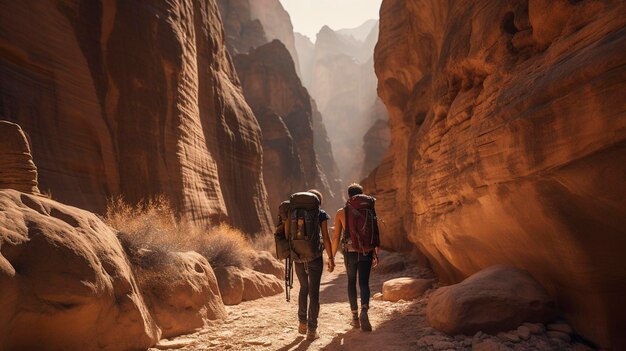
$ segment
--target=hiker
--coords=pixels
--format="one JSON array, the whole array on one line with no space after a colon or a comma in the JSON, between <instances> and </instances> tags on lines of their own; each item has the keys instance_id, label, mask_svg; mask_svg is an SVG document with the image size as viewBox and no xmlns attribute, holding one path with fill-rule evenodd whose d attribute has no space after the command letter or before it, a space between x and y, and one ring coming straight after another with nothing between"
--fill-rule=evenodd
<instances>
[{"instance_id":1,"label":"hiker","mask_svg":"<svg viewBox=\"0 0 626 351\"><path fill-rule=\"evenodd\" d=\"M355 328L360 328L364 331L371 331L372 327L369 321L368 313L370 296L369 279L371 268L378 264L378 252L380 244L376 213L374 207L375 198L364 195L362 185L353 182L348 188L348 199L345 207L338 210L336 214L333 242L333 258L336 253L341 242L348 279L348 295L352 316L350 324ZM361 311L359 316L356 285L358 276L361 305Z\"/></svg>"},{"instance_id":2,"label":"hiker","mask_svg":"<svg viewBox=\"0 0 626 351\"><path fill-rule=\"evenodd\" d=\"M323 252L325 248L329 260L327 266L328 271L332 272L335 266L332 254L330 238L328 231L327 223L330 217L325 211L321 209L322 199L321 193L314 188L306 192L296 193L290 197L288 214L284 223L284 230L290 246L290 258L295 264L295 269L300 285L300 289L298 297L298 314L299 324L298 333L307 335L307 340L314 340L320 337L317 332L319 309L319 295L321 279L323 268ZM314 235L306 235L307 231ZM322 240L320 243L320 230Z\"/></svg>"}]
</instances>

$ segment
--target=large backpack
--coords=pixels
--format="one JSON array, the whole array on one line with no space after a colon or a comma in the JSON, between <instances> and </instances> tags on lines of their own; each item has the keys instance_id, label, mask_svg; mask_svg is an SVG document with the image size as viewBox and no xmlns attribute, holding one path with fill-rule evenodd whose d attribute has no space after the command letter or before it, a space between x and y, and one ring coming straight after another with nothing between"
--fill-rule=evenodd
<instances>
[{"instance_id":1,"label":"large backpack","mask_svg":"<svg viewBox=\"0 0 626 351\"><path fill-rule=\"evenodd\" d=\"M359 252L366 253L380 245L379 232L375 210L374 208L375 198L363 194L359 194L351 197L346 203L344 210L346 222L345 234L343 240L345 244L350 239L353 249Z\"/></svg>"},{"instance_id":2,"label":"large backpack","mask_svg":"<svg viewBox=\"0 0 626 351\"><path fill-rule=\"evenodd\" d=\"M290 247L287 236L284 229L285 224L288 220L289 216L289 209L290 203L288 200L282 202L279 207L278 220L274 234L276 247L276 255L279 260L287 259L290 255Z\"/></svg>"},{"instance_id":3,"label":"large backpack","mask_svg":"<svg viewBox=\"0 0 626 351\"><path fill-rule=\"evenodd\" d=\"M320 203L318 198L314 194L307 192L301 192L291 195L289 203L289 215L287 223L287 236L291 250L291 258L296 262L308 262L321 256L323 249L323 242L321 238L320 223L319 219L320 213Z\"/></svg>"}]
</instances>

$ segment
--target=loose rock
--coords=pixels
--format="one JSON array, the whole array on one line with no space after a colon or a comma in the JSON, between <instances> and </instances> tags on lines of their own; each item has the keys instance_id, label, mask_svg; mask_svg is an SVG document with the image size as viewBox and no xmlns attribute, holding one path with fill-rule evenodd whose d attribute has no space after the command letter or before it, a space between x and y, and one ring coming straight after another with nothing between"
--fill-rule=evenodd
<instances>
[{"instance_id":1,"label":"loose rock","mask_svg":"<svg viewBox=\"0 0 626 351\"><path fill-rule=\"evenodd\" d=\"M430 296L427 311L428 320L433 327L449 334L462 334L471 335L480 330L491 333L510 330L515 328L525 321L546 321L554 316L553 302L543 287L530 276L527 272L510 267L500 265L496 265L479 272L458 284L440 288Z\"/></svg>"},{"instance_id":2,"label":"loose rock","mask_svg":"<svg viewBox=\"0 0 626 351\"><path fill-rule=\"evenodd\" d=\"M426 279L420 279L404 277L405 278L398 278L387 281L383 283L382 292L382 299L385 301L399 302L403 300L411 300L421 297L426 290L432 286L432 280Z\"/></svg>"}]
</instances>

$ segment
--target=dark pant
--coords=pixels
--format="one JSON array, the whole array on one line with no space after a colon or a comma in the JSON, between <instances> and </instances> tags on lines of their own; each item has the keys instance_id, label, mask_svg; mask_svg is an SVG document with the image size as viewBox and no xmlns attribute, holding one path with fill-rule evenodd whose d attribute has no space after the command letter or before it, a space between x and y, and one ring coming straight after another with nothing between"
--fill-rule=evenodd
<instances>
[{"instance_id":1,"label":"dark pant","mask_svg":"<svg viewBox=\"0 0 626 351\"><path fill-rule=\"evenodd\" d=\"M369 278L372 265L373 253L371 252L365 255L357 252L344 252L344 261L348 277L348 295L351 308L352 311L358 311L356 281L357 283L357 271L361 298L361 306L369 306L370 295Z\"/></svg>"},{"instance_id":2,"label":"dark pant","mask_svg":"<svg viewBox=\"0 0 626 351\"><path fill-rule=\"evenodd\" d=\"M320 257L307 263L295 263L295 270L300 284L300 288L298 302L298 317L300 322L307 323L309 329L314 330L317 328L317 321L319 313L320 304L319 303L320 283L323 270L323 260L321 256ZM308 304L308 320L307 317L307 296L310 301Z\"/></svg>"}]
</instances>

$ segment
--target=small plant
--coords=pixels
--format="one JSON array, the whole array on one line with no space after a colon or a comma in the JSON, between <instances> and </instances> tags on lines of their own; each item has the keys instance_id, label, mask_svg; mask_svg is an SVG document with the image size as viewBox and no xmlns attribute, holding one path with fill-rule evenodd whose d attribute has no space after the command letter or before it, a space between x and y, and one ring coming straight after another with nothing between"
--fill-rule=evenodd
<instances>
[{"instance_id":1,"label":"small plant","mask_svg":"<svg viewBox=\"0 0 626 351\"><path fill-rule=\"evenodd\" d=\"M241 231L224 224L216 226L202 226L176 214L167 198L162 195L131 205L119 197L114 198L109 201L105 220L112 227L118 230L118 236L133 266L145 269L153 269L163 267L171 262L172 252L195 251L203 255L213 267L224 266L231 266L244 267L249 266L250 243Z\"/></svg>"}]
</instances>

